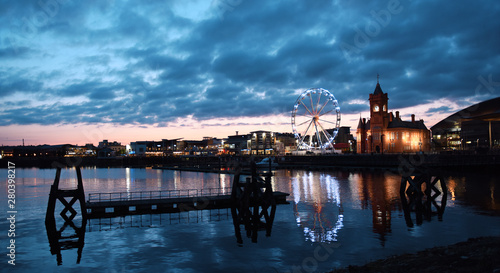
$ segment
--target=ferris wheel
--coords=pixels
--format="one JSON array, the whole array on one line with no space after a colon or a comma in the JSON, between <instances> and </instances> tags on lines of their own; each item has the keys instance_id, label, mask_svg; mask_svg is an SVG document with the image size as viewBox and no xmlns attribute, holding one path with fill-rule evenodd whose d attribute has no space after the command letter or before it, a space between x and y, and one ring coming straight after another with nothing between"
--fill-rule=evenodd
<instances>
[{"instance_id":1,"label":"ferris wheel","mask_svg":"<svg viewBox=\"0 0 500 273\"><path fill-rule=\"evenodd\" d=\"M319 149L327 149L331 147L340 126L340 108L338 102L333 95L328 90L321 88L313 88L305 91L300 95L295 103L293 108L291 120L293 132L298 142L298 149L304 150Z\"/></svg>"}]
</instances>

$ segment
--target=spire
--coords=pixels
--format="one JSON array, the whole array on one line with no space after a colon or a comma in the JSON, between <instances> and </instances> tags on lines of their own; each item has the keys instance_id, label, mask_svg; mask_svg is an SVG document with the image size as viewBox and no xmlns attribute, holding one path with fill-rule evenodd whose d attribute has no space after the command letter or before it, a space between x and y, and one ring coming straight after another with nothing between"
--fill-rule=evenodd
<instances>
[{"instance_id":1,"label":"spire","mask_svg":"<svg viewBox=\"0 0 500 273\"><path fill-rule=\"evenodd\" d=\"M377 72L377 84L375 89L374 92L375 95L382 94L383 94L383 92L380 86L379 81L379 75Z\"/></svg>"}]
</instances>

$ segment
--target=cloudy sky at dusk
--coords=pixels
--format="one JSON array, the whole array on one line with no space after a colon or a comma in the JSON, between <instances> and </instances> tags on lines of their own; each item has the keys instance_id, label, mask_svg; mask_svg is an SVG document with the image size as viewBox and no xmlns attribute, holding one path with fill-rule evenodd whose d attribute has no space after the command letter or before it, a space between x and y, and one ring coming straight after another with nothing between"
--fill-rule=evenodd
<instances>
[{"instance_id":1,"label":"cloudy sky at dusk","mask_svg":"<svg viewBox=\"0 0 500 273\"><path fill-rule=\"evenodd\" d=\"M400 111L406 120L412 112L429 127L448 115L473 103L500 96L500 2L493 0L460 1L412 0L365 1L361 0L300 1L198 0L168 1L87 1L62 0L15 1L1 0L0 5L0 145L19 145L24 138L27 144L95 143L105 138L126 143L137 140L156 140L176 138L200 139L204 136L226 137L238 131L242 134L258 129L291 132L290 113L299 94L307 88L320 87L330 90L339 101L342 114L342 125L356 127L360 115L368 117L368 94L374 90L379 72L382 91L389 93L389 111Z\"/></svg>"}]
</instances>

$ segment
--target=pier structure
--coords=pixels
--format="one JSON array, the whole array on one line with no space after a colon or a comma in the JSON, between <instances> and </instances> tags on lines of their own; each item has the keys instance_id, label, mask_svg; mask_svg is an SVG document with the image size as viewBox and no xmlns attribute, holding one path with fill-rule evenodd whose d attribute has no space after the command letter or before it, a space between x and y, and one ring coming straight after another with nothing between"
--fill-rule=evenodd
<instances>
[{"instance_id":1,"label":"pier structure","mask_svg":"<svg viewBox=\"0 0 500 273\"><path fill-rule=\"evenodd\" d=\"M62 259L61 250L77 248L78 257L76 263L80 263L82 252L84 245L85 231L87 220L85 197L80 167L76 167L77 181L77 188L71 189L59 189L61 169L59 166L56 171L54 182L51 186L46 214L45 223L48 238L50 246L51 255L57 255L57 261L58 265L62 265ZM63 205L63 209L59 213L64 222L62 226L58 229L58 222L55 217L58 201ZM81 225L79 226L73 222L79 213L81 218ZM78 204L80 207L80 214L75 208ZM69 232L66 230L69 226L73 230Z\"/></svg>"},{"instance_id":2,"label":"pier structure","mask_svg":"<svg viewBox=\"0 0 500 273\"><path fill-rule=\"evenodd\" d=\"M151 191L111 193L101 193L89 194L89 199L86 204L88 219L111 218L132 215L178 213L196 210L203 210L224 209L232 207L231 193L231 188L212 188L200 190L193 189L181 190ZM287 204L286 197L290 194L279 192L274 192L274 199L277 204Z\"/></svg>"},{"instance_id":3,"label":"pier structure","mask_svg":"<svg viewBox=\"0 0 500 273\"><path fill-rule=\"evenodd\" d=\"M447 199L447 187L444 178L440 175L428 169L419 169L409 175L403 175L401 179L400 190L400 195L406 223L408 227L413 227L413 221L411 216L411 212L415 212L417 225L421 225L424 219L430 221L433 215L437 215L439 221L442 221L442 219L446 205Z\"/></svg>"},{"instance_id":4,"label":"pier structure","mask_svg":"<svg viewBox=\"0 0 500 273\"><path fill-rule=\"evenodd\" d=\"M236 235L238 243L242 243L239 226L244 223L247 230L247 235L252 237L252 242L257 242L257 231L264 227L266 231L266 236L270 236L277 204L290 204L285 200L289 193L273 192L271 184L271 168L266 172L259 173L253 161L251 171L240 172L242 168L238 168L233 181L233 188L219 188L175 190L130 192L106 193L90 193L86 202L80 167L76 167L78 183L76 189L59 189L61 168L57 167L55 179L50 192L45 221L51 251L52 255L57 255L58 266L62 264L61 250L78 248L77 264L80 262L84 241L87 222L93 219L99 219L140 215L169 214L186 212L195 211L221 209L231 209ZM55 214L60 206L56 206L58 199L64 208L59 213L64 221L62 227L58 229ZM78 214L76 207L77 201L80 206L81 225L77 226L73 221ZM74 232L68 235L64 232L68 226L72 228ZM261 173L266 175L265 180L260 177ZM244 182L239 180L244 177Z\"/></svg>"},{"instance_id":5,"label":"pier structure","mask_svg":"<svg viewBox=\"0 0 500 273\"><path fill-rule=\"evenodd\" d=\"M242 212L250 206L256 206L255 211L260 207L262 210L259 215L272 225L274 214L276 204L288 204L286 198L290 194L281 192L273 192L270 181L272 173L270 165L268 171L262 170L258 172L256 163L252 161L250 170L243 171L240 165L234 173L233 187L218 188L152 191L107 193L90 193L86 205L87 219L94 219L121 217L131 215L177 213L201 210L228 209L235 210L242 220L247 214ZM260 177L260 173L265 174L265 180ZM240 181L240 177L246 177L245 182ZM270 227L267 233L270 234ZM260 190L265 187L265 191ZM267 212L268 208L272 211Z\"/></svg>"},{"instance_id":6,"label":"pier structure","mask_svg":"<svg viewBox=\"0 0 500 273\"><path fill-rule=\"evenodd\" d=\"M271 181L271 166L269 166L269 170L264 174L264 178L258 173L256 164L253 160L251 164L251 176L241 179L238 170L234 177L231 198L232 205L231 210L237 243L241 245L243 243L240 226L244 225L247 237L251 238L252 242L257 243L258 230L262 229L266 229L266 237L270 236L275 215L276 205L286 203L286 198L289 194L273 191Z\"/></svg>"},{"instance_id":7,"label":"pier structure","mask_svg":"<svg viewBox=\"0 0 500 273\"><path fill-rule=\"evenodd\" d=\"M266 229L266 235L270 237L277 204L288 204L286 198L290 194L281 192L274 192L271 183L271 164L268 170L258 169L257 164L252 161L250 171L242 170L241 166L236 168L232 186L227 188L220 188L175 190L153 191L108 193L90 193L86 205L88 220L150 214L167 214L206 210L230 209L238 244L243 242L241 235L240 225L244 225L248 237L252 237L252 242L257 242L257 232L262 229Z\"/></svg>"}]
</instances>

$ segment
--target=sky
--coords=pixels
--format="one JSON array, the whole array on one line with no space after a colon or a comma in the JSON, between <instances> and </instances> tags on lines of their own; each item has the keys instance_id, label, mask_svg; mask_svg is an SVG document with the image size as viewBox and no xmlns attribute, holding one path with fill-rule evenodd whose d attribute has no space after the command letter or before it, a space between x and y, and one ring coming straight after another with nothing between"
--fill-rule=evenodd
<instances>
[{"instance_id":1,"label":"sky","mask_svg":"<svg viewBox=\"0 0 500 273\"><path fill-rule=\"evenodd\" d=\"M342 117L341 125L355 129L360 116L369 117L368 95L374 91L379 73L382 90L389 95L388 111L399 111L404 119L409 120L411 113L424 120L428 128L447 116L475 103L500 96L500 1L492 0L457 1L417 0L387 0L375 1L353 0L308 1L290 0L188 0L152 1L0 0L0 145L21 145L24 138L26 145L51 144L95 144L104 139L128 144L133 141L182 138L196 140L206 136L223 138L237 133L245 134L255 130L292 132L290 115L294 104L300 94L309 88L323 88L329 90L339 102Z\"/></svg>"}]
</instances>

